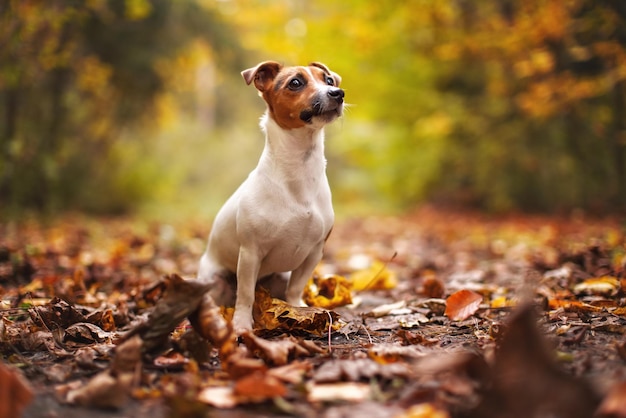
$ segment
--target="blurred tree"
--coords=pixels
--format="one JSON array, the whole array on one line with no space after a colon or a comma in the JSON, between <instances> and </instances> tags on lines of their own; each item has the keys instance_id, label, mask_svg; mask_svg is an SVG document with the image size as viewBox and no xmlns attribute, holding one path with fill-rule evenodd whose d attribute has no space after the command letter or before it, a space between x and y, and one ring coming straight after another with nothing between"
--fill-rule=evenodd
<instances>
[{"instance_id":1,"label":"blurred tree","mask_svg":"<svg viewBox=\"0 0 626 418\"><path fill-rule=\"evenodd\" d=\"M125 210L150 193L150 184L125 185L129 190L119 190L115 173L116 155L111 153L114 142L126 128L154 119L156 99L169 75L160 70L193 40L202 39L226 67L241 68L240 48L228 26L216 12L193 1L172 2L167 0L100 0L78 1L56 0L8 0L0 3L0 198L3 207L49 209L85 208L107 210Z\"/></svg>"},{"instance_id":2,"label":"blurred tree","mask_svg":"<svg viewBox=\"0 0 626 418\"><path fill-rule=\"evenodd\" d=\"M410 0L401 2L321 1L311 2L292 0L247 2L232 0L233 16L246 45L270 56L283 56L290 62L321 60L343 75L348 101L356 104L347 115L352 130L343 130L341 143L329 146L343 160L358 166L355 171L343 166L346 183L364 190L373 183L394 205L407 206L427 199L475 206L496 211L515 209L550 211L580 207L600 210L621 209L626 205L626 117L624 104L626 68L626 3L609 0L570 0L566 1L506 0L475 2L468 0ZM349 194L349 190L338 184L340 193Z\"/></svg>"}]
</instances>

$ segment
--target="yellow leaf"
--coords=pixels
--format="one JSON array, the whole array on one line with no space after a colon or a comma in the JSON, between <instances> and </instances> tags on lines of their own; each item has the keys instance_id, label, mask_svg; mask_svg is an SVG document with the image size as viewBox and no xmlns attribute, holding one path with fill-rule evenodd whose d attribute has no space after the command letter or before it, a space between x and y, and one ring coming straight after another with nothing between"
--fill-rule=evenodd
<instances>
[{"instance_id":1,"label":"yellow leaf","mask_svg":"<svg viewBox=\"0 0 626 418\"><path fill-rule=\"evenodd\" d=\"M579 294L583 293L601 295L614 295L618 291L620 284L616 278L611 276L602 276L604 277L590 278L574 286L574 293Z\"/></svg>"},{"instance_id":2,"label":"yellow leaf","mask_svg":"<svg viewBox=\"0 0 626 418\"><path fill-rule=\"evenodd\" d=\"M332 309L341 306L352 304L351 283L347 281L344 277L337 275L322 277L315 271L304 290L303 297L304 302L308 305L328 309Z\"/></svg>"},{"instance_id":3,"label":"yellow leaf","mask_svg":"<svg viewBox=\"0 0 626 418\"><path fill-rule=\"evenodd\" d=\"M300 307L292 306L279 299L273 298L270 295L265 289L260 289L256 292L254 308L254 319L257 326L269 330L279 329L286 331L303 331L307 333L320 336L328 332L329 326L334 330L339 328L338 317L336 313L321 308L313 307Z\"/></svg>"},{"instance_id":4,"label":"yellow leaf","mask_svg":"<svg viewBox=\"0 0 626 418\"><path fill-rule=\"evenodd\" d=\"M516 302L514 301L515 300L509 299L505 296L499 296L491 301L490 306L492 308L501 308L512 307L516 306Z\"/></svg>"},{"instance_id":5,"label":"yellow leaf","mask_svg":"<svg viewBox=\"0 0 626 418\"><path fill-rule=\"evenodd\" d=\"M350 275L349 279L352 284L352 288L357 291L364 290L375 290L392 289L397 286L397 275L392 271L387 268L386 264L377 260L373 262L369 268L357 271Z\"/></svg>"}]
</instances>

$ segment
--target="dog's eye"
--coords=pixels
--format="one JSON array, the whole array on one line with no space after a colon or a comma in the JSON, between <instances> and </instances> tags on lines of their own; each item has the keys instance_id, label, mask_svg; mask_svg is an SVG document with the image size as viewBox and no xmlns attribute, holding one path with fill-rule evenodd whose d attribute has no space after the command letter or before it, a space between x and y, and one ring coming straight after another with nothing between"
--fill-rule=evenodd
<instances>
[{"instance_id":1,"label":"dog's eye","mask_svg":"<svg viewBox=\"0 0 626 418\"><path fill-rule=\"evenodd\" d=\"M299 79L297 78L293 78L288 84L288 88L295 90L303 86L303 82Z\"/></svg>"},{"instance_id":2,"label":"dog's eye","mask_svg":"<svg viewBox=\"0 0 626 418\"><path fill-rule=\"evenodd\" d=\"M327 85L333 86L334 84L334 79L332 77L328 76L327 75L326 80Z\"/></svg>"}]
</instances>

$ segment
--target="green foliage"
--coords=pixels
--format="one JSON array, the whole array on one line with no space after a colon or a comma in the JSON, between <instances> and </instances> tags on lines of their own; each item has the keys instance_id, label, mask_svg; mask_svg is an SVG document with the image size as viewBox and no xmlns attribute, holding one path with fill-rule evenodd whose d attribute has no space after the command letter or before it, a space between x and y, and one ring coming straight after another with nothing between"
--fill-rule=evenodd
<instances>
[{"instance_id":1,"label":"green foliage","mask_svg":"<svg viewBox=\"0 0 626 418\"><path fill-rule=\"evenodd\" d=\"M388 2L332 1L302 2L285 0L254 8L235 1L239 8L237 16L251 45L265 53L283 55L288 63L322 59L343 76L348 101L356 104L347 115L341 135L347 146L329 144L330 151L343 163L344 172L335 172L342 193L348 193L340 183L343 176L369 200L375 195L397 207L406 207L427 199L500 211L517 208L540 211L568 210L577 207L610 211L626 206L626 109L623 102L626 95L626 10L620 2L579 0L572 2L515 1L495 2L423 1Z\"/></svg>"},{"instance_id":2,"label":"green foliage","mask_svg":"<svg viewBox=\"0 0 626 418\"><path fill-rule=\"evenodd\" d=\"M139 144L118 142L123 133L142 124L158 125L158 100L168 84L168 75L159 70L167 60L172 60L192 42L199 40L210 46L214 44L213 53L222 58L223 64L239 67L238 46L226 33L229 28L209 10L194 2L171 2L167 0L105 0L81 2L53 0L43 2L34 0L10 0L0 5L0 82L0 199L4 210L16 212L26 207L49 211L64 209L90 209L123 211L136 205L151 195L156 174L153 163L141 161L142 154L133 155Z\"/></svg>"}]
</instances>

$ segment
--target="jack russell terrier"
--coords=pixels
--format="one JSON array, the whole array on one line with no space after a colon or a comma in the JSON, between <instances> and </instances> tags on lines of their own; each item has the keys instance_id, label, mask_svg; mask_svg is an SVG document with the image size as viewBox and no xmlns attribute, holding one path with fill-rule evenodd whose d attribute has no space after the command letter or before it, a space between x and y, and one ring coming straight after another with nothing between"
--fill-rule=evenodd
<instances>
[{"instance_id":1,"label":"jack russell terrier","mask_svg":"<svg viewBox=\"0 0 626 418\"><path fill-rule=\"evenodd\" d=\"M220 305L235 305L233 325L238 334L253 327L252 311L257 282L267 288L273 296L283 298L291 305L300 305L303 288L322 257L324 244L333 226L334 216L324 154L324 126L343 114L344 91L339 87L341 78L321 63L313 63L308 66L284 67L276 62L268 61L241 72L246 84L253 84L268 106L260 124L266 136L264 149L257 166L218 212L209 237L207 249L200 261L198 279L211 285L210 296Z\"/></svg>"}]
</instances>

